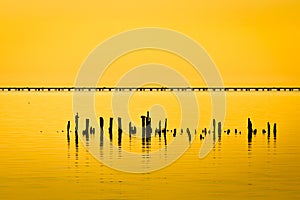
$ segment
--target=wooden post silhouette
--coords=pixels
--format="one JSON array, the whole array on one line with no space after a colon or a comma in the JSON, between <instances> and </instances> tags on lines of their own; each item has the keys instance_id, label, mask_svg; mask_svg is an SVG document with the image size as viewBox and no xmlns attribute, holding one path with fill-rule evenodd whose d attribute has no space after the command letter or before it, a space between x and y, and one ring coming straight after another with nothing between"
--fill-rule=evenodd
<instances>
[{"instance_id":1,"label":"wooden post silhouette","mask_svg":"<svg viewBox=\"0 0 300 200\"><path fill-rule=\"evenodd\" d=\"M248 120L248 142L251 142L252 140L252 131L253 133L252 123L249 117Z\"/></svg>"},{"instance_id":2,"label":"wooden post silhouette","mask_svg":"<svg viewBox=\"0 0 300 200\"><path fill-rule=\"evenodd\" d=\"M278 124L274 123L273 132L274 136L274 140L276 140L277 132L277 125Z\"/></svg>"},{"instance_id":3,"label":"wooden post silhouette","mask_svg":"<svg viewBox=\"0 0 300 200\"><path fill-rule=\"evenodd\" d=\"M122 138L122 124L121 120L122 120L119 116L118 118L118 146L121 146Z\"/></svg>"},{"instance_id":4,"label":"wooden post silhouette","mask_svg":"<svg viewBox=\"0 0 300 200\"><path fill-rule=\"evenodd\" d=\"M67 126L67 141L70 142L70 134L69 136L70 128L70 121L68 121Z\"/></svg>"},{"instance_id":5,"label":"wooden post silhouette","mask_svg":"<svg viewBox=\"0 0 300 200\"><path fill-rule=\"evenodd\" d=\"M75 143L77 148L78 146L78 127L79 129L78 125L79 117L78 112L75 116Z\"/></svg>"},{"instance_id":6,"label":"wooden post silhouette","mask_svg":"<svg viewBox=\"0 0 300 200\"><path fill-rule=\"evenodd\" d=\"M176 137L176 129L174 129L173 133L173 137Z\"/></svg>"},{"instance_id":7,"label":"wooden post silhouette","mask_svg":"<svg viewBox=\"0 0 300 200\"><path fill-rule=\"evenodd\" d=\"M90 119L86 118L86 127L85 131L87 132L85 132L88 136L89 132L89 120Z\"/></svg>"},{"instance_id":8,"label":"wooden post silhouette","mask_svg":"<svg viewBox=\"0 0 300 200\"><path fill-rule=\"evenodd\" d=\"M227 129L227 135L231 134L230 133L230 129Z\"/></svg>"},{"instance_id":9,"label":"wooden post silhouette","mask_svg":"<svg viewBox=\"0 0 300 200\"><path fill-rule=\"evenodd\" d=\"M187 128L186 131L188 136L189 142L190 144L191 140L191 134L189 128Z\"/></svg>"},{"instance_id":10,"label":"wooden post silhouette","mask_svg":"<svg viewBox=\"0 0 300 200\"><path fill-rule=\"evenodd\" d=\"M270 137L270 123L268 121L267 126L267 133L268 135L267 136L269 141Z\"/></svg>"},{"instance_id":11,"label":"wooden post silhouette","mask_svg":"<svg viewBox=\"0 0 300 200\"><path fill-rule=\"evenodd\" d=\"M131 138L131 133L132 135L133 129L130 121L129 123L129 138Z\"/></svg>"},{"instance_id":12,"label":"wooden post silhouette","mask_svg":"<svg viewBox=\"0 0 300 200\"><path fill-rule=\"evenodd\" d=\"M253 132L254 135L258 134L257 133L257 129L254 129Z\"/></svg>"},{"instance_id":13,"label":"wooden post silhouette","mask_svg":"<svg viewBox=\"0 0 300 200\"><path fill-rule=\"evenodd\" d=\"M167 128L167 117L165 120L165 126L163 130L164 137L165 145L167 145L167 140L166 136Z\"/></svg>"},{"instance_id":14,"label":"wooden post silhouette","mask_svg":"<svg viewBox=\"0 0 300 200\"><path fill-rule=\"evenodd\" d=\"M146 117L145 116L141 116L142 122L142 140L146 139L145 138L145 121Z\"/></svg>"},{"instance_id":15,"label":"wooden post silhouette","mask_svg":"<svg viewBox=\"0 0 300 200\"><path fill-rule=\"evenodd\" d=\"M89 120L90 119L86 118L86 126L85 130L82 131L83 135L85 135L86 139L86 142L90 141L89 140Z\"/></svg>"},{"instance_id":16,"label":"wooden post silhouette","mask_svg":"<svg viewBox=\"0 0 300 200\"><path fill-rule=\"evenodd\" d=\"M161 120L159 120L159 124L158 133L159 137L161 137L161 129L162 131L161 126Z\"/></svg>"},{"instance_id":17,"label":"wooden post silhouette","mask_svg":"<svg viewBox=\"0 0 300 200\"><path fill-rule=\"evenodd\" d=\"M113 139L113 132L112 134L113 126L113 119L114 118L110 117L109 130L109 137L111 142Z\"/></svg>"},{"instance_id":18,"label":"wooden post silhouette","mask_svg":"<svg viewBox=\"0 0 300 200\"><path fill-rule=\"evenodd\" d=\"M204 138L204 137L201 133L200 135L200 140L203 140Z\"/></svg>"},{"instance_id":19,"label":"wooden post silhouette","mask_svg":"<svg viewBox=\"0 0 300 200\"><path fill-rule=\"evenodd\" d=\"M221 140L221 138L222 126L221 122L218 122L218 139Z\"/></svg>"},{"instance_id":20,"label":"wooden post silhouette","mask_svg":"<svg viewBox=\"0 0 300 200\"><path fill-rule=\"evenodd\" d=\"M213 120L213 127L212 131L213 137L213 142L215 142L216 138L216 130L215 132L216 126L216 122L214 118Z\"/></svg>"},{"instance_id":21,"label":"wooden post silhouette","mask_svg":"<svg viewBox=\"0 0 300 200\"><path fill-rule=\"evenodd\" d=\"M75 130L75 142L77 148L78 146L78 132L79 131Z\"/></svg>"},{"instance_id":22,"label":"wooden post silhouette","mask_svg":"<svg viewBox=\"0 0 300 200\"><path fill-rule=\"evenodd\" d=\"M78 121L79 117L78 112L75 116L75 132L78 132Z\"/></svg>"},{"instance_id":23,"label":"wooden post silhouette","mask_svg":"<svg viewBox=\"0 0 300 200\"><path fill-rule=\"evenodd\" d=\"M217 120L213 119L213 132L216 133L216 121Z\"/></svg>"},{"instance_id":24,"label":"wooden post silhouette","mask_svg":"<svg viewBox=\"0 0 300 200\"><path fill-rule=\"evenodd\" d=\"M103 147L103 135L104 121L103 117L100 117L99 121L100 119L100 147Z\"/></svg>"},{"instance_id":25,"label":"wooden post silhouette","mask_svg":"<svg viewBox=\"0 0 300 200\"><path fill-rule=\"evenodd\" d=\"M149 111L147 111L146 124L146 140L149 141L151 140L152 127L151 126L151 119L149 115Z\"/></svg>"}]
</instances>

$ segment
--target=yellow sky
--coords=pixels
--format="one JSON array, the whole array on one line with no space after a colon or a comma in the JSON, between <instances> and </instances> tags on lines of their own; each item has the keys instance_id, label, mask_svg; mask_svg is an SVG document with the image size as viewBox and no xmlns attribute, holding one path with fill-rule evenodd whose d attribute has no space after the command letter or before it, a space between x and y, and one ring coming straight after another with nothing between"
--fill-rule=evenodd
<instances>
[{"instance_id":1,"label":"yellow sky","mask_svg":"<svg viewBox=\"0 0 300 200\"><path fill-rule=\"evenodd\" d=\"M0 65L1 69L0 80L0 85L4 86L11 85L73 85L78 69L89 53L102 41L120 32L135 28L148 27L162 27L176 30L190 36L206 49L218 67L226 85L300 85L299 52L300 38L300 0L270 0L262 1L258 0L246 1L237 0L221 1L214 0L210 1L171 1L167 0L137 1L110 1L88 0L80 2L55 0L50 2L33 0L23 1L12 0L12 1L0 1ZM157 62L168 62L164 56L151 56Z\"/></svg>"}]
</instances>

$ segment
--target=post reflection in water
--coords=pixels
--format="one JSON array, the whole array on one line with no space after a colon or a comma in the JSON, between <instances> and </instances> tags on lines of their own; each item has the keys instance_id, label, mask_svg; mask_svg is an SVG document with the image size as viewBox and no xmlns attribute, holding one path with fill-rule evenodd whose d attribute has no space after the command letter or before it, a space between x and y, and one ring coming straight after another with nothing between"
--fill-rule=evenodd
<instances>
[{"instance_id":1,"label":"post reflection in water","mask_svg":"<svg viewBox=\"0 0 300 200\"><path fill-rule=\"evenodd\" d=\"M141 115L141 142L142 158L149 158L150 153L152 148L151 147L153 129L152 126L152 119L148 110L146 115ZM167 147L168 143L167 137L175 139L177 136L177 128L168 129L168 120L166 117L164 120L164 125L162 128L162 120L158 120L158 126L155 130L154 136L157 138L158 142L157 144L159 149L161 148L161 134L163 134L164 146L164 155L167 156L169 152ZM215 118L212 121L212 130L206 129L208 128L203 128L199 135L200 142L204 140L206 136L212 134L213 143L215 144L215 140L218 139L218 150L221 151L222 126L221 122L217 122ZM92 137L94 140L95 128L91 127L90 121L87 117L85 120L85 128L82 132L82 134L85 139L85 143L87 148L89 147L90 141ZM257 129L253 128L253 124L250 118L248 118L247 123L247 130L248 152L250 153L252 150L253 136L256 136L257 132ZM118 116L117 121L117 136L118 156L121 157L122 148L122 140L123 132L122 123L122 118ZM137 148L131 145L134 138L134 142L135 141L140 139L136 137L137 128L130 121L128 124L128 130L129 140L127 140L129 145L129 151ZM104 143L104 118L100 116L99 121L99 144L100 148L99 152L102 159L104 155L103 149ZM113 119L111 116L109 119L109 126L108 130L109 134L111 158L113 158L112 152L113 144ZM75 136L76 156L76 160L78 160L78 124L79 116L78 112L75 116ZM267 131L264 129L262 129L262 135L267 132L268 148L270 145L271 131L271 127L270 122L267 122ZM68 148L70 148L70 131L71 123L69 120L67 123L67 136ZM274 122L273 129L274 148L276 148L277 130L277 124ZM190 144L192 144L192 136L190 130L190 128L186 128L186 137ZM225 128L224 133L229 136L231 131ZM234 128L235 137L239 131L241 135L241 132L237 128ZM180 134L181 136L184 130L181 128ZM197 131L195 128L195 135L197 135ZM215 151L215 145L214 148Z\"/></svg>"},{"instance_id":2,"label":"post reflection in water","mask_svg":"<svg viewBox=\"0 0 300 200\"><path fill-rule=\"evenodd\" d=\"M156 128L153 128L153 121L148 110L146 115L141 115L141 130L140 128L141 138L137 137L137 128L132 122L128 122L128 132L122 128L123 121L121 117L116 118L116 129L114 129L113 124L114 118L110 117L108 122L109 126L108 131L108 140L105 139L105 133L104 129L105 121L104 117L99 117L99 130L96 134L92 124L89 118L84 118L84 122L82 130L83 141L86 147L85 152L85 158L83 166L88 167L90 166L89 148L95 148L93 144L98 141L99 154L98 155L100 158L110 162L115 162L115 159L120 159L124 157L124 150L132 153L141 152L140 157L139 166L145 169L150 169L153 161L151 158L151 153L155 152L157 149L160 150L160 162L169 160L168 159L176 150L168 147L169 142L171 143L179 137L184 138L189 142L189 149L194 144L194 138L197 138L201 145L207 137L211 135L211 142L213 142L212 151L212 158L215 160L222 159L222 154L220 154L223 145L222 140L222 137L230 137L231 129L222 127L222 123L213 118L211 122L211 130L205 126L201 131L194 130L194 134L191 133L194 127L188 127L184 129L181 127L170 127L168 130L168 119L159 119ZM254 126L250 118L247 121L247 126L243 126L247 129L247 142L248 159L253 157L253 140L257 134L257 130ZM75 116L75 157L74 164L77 170L79 167L79 146L78 142L79 118L78 112ZM271 126L270 122L267 122L267 131L262 128L261 130L263 137L265 132L267 132L268 145L266 148L270 150L271 130ZM67 128L68 159L71 159L70 148L70 132L71 122L67 121ZM277 123L273 123L274 150L276 148L277 132ZM242 134L242 131L235 127L233 127L234 137ZM124 133L128 133L128 137L124 137ZM249 159L247 165L251 165L251 161ZM107 148L104 148L105 144L105 140L107 143ZM238 139L242 140L243 138L239 136ZM192 137L192 135L198 136L196 137ZM141 145L141 149L137 148ZM163 142L162 139L162 133L163 135ZM164 123L162 126L162 120ZM222 136L222 132L225 134ZM116 147L117 151L114 150Z\"/></svg>"}]
</instances>

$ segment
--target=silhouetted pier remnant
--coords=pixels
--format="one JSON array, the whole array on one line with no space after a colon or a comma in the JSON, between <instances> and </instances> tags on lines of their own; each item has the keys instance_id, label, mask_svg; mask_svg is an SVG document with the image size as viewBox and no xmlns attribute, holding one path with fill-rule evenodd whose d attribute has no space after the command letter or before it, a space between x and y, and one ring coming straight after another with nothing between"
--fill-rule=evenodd
<instances>
[{"instance_id":1,"label":"silhouetted pier remnant","mask_svg":"<svg viewBox=\"0 0 300 200\"><path fill-rule=\"evenodd\" d=\"M87 135L88 138L89 132L89 120L90 119L86 118L86 124L85 122L86 126L85 130L83 130L82 134L83 132L83 135Z\"/></svg>"},{"instance_id":2,"label":"silhouetted pier remnant","mask_svg":"<svg viewBox=\"0 0 300 200\"><path fill-rule=\"evenodd\" d=\"M230 129L227 129L227 135L231 134L230 133Z\"/></svg>"},{"instance_id":3,"label":"silhouetted pier remnant","mask_svg":"<svg viewBox=\"0 0 300 200\"><path fill-rule=\"evenodd\" d=\"M165 118L165 125L163 130L162 131L164 135L165 146L166 144L167 146L167 140L166 136L167 128L167 118Z\"/></svg>"},{"instance_id":4,"label":"silhouetted pier remnant","mask_svg":"<svg viewBox=\"0 0 300 200\"><path fill-rule=\"evenodd\" d=\"M254 129L253 134L256 135L257 133L257 129Z\"/></svg>"},{"instance_id":5,"label":"silhouetted pier remnant","mask_svg":"<svg viewBox=\"0 0 300 200\"><path fill-rule=\"evenodd\" d=\"M202 133L204 133L205 137L207 133L207 129L205 127L202 131Z\"/></svg>"},{"instance_id":6,"label":"silhouetted pier remnant","mask_svg":"<svg viewBox=\"0 0 300 200\"><path fill-rule=\"evenodd\" d=\"M113 139L113 132L112 134L113 126L113 119L114 118L110 117L109 127L108 131L109 129L109 136L111 142Z\"/></svg>"},{"instance_id":7,"label":"silhouetted pier remnant","mask_svg":"<svg viewBox=\"0 0 300 200\"><path fill-rule=\"evenodd\" d=\"M189 143L191 143L191 134L189 128L186 129L186 130L188 137Z\"/></svg>"},{"instance_id":8,"label":"silhouetted pier remnant","mask_svg":"<svg viewBox=\"0 0 300 200\"><path fill-rule=\"evenodd\" d=\"M248 142L251 142L252 140L252 134L253 130L252 123L249 117L248 120Z\"/></svg>"},{"instance_id":9,"label":"silhouetted pier remnant","mask_svg":"<svg viewBox=\"0 0 300 200\"><path fill-rule=\"evenodd\" d=\"M270 124L271 123L267 122L267 132L268 142L270 138Z\"/></svg>"},{"instance_id":10,"label":"silhouetted pier remnant","mask_svg":"<svg viewBox=\"0 0 300 200\"><path fill-rule=\"evenodd\" d=\"M152 127L151 126L151 119L149 113L149 111L147 111L146 124L146 140L149 141L151 140Z\"/></svg>"},{"instance_id":11,"label":"silhouetted pier remnant","mask_svg":"<svg viewBox=\"0 0 300 200\"><path fill-rule=\"evenodd\" d=\"M103 133L104 123L104 118L102 117L99 118L100 124L100 147L103 147L103 137L104 131Z\"/></svg>"},{"instance_id":12,"label":"silhouetted pier remnant","mask_svg":"<svg viewBox=\"0 0 300 200\"><path fill-rule=\"evenodd\" d=\"M181 136L183 133L183 129L181 129Z\"/></svg>"},{"instance_id":13,"label":"silhouetted pier remnant","mask_svg":"<svg viewBox=\"0 0 300 200\"><path fill-rule=\"evenodd\" d=\"M79 117L78 113L76 113L75 118L75 142L77 148L78 146L78 123Z\"/></svg>"},{"instance_id":14,"label":"silhouetted pier remnant","mask_svg":"<svg viewBox=\"0 0 300 200\"><path fill-rule=\"evenodd\" d=\"M277 132L277 124L275 122L273 128L274 139L276 142Z\"/></svg>"},{"instance_id":15,"label":"silhouetted pier remnant","mask_svg":"<svg viewBox=\"0 0 300 200\"><path fill-rule=\"evenodd\" d=\"M133 126L131 121L130 123L129 121L129 137L130 139L132 134L136 134L136 126Z\"/></svg>"},{"instance_id":16,"label":"silhouetted pier remnant","mask_svg":"<svg viewBox=\"0 0 300 200\"><path fill-rule=\"evenodd\" d=\"M90 134L95 134L95 127L94 129L91 125L90 130Z\"/></svg>"},{"instance_id":17,"label":"silhouetted pier remnant","mask_svg":"<svg viewBox=\"0 0 300 200\"><path fill-rule=\"evenodd\" d=\"M76 129L75 131L75 145L78 150L78 133Z\"/></svg>"},{"instance_id":18,"label":"silhouetted pier remnant","mask_svg":"<svg viewBox=\"0 0 300 200\"><path fill-rule=\"evenodd\" d=\"M176 129L174 129L173 133L173 137L176 137Z\"/></svg>"},{"instance_id":19,"label":"silhouetted pier remnant","mask_svg":"<svg viewBox=\"0 0 300 200\"><path fill-rule=\"evenodd\" d=\"M89 120L90 119L86 118L86 126L85 130L82 131L82 133L86 138L86 142L90 141L89 140Z\"/></svg>"},{"instance_id":20,"label":"silhouetted pier remnant","mask_svg":"<svg viewBox=\"0 0 300 200\"><path fill-rule=\"evenodd\" d=\"M237 134L238 130L236 128L235 130L235 134Z\"/></svg>"},{"instance_id":21,"label":"silhouetted pier remnant","mask_svg":"<svg viewBox=\"0 0 300 200\"><path fill-rule=\"evenodd\" d=\"M79 117L78 113L76 113L75 118L75 133L77 131L78 133L78 123Z\"/></svg>"},{"instance_id":22,"label":"silhouetted pier remnant","mask_svg":"<svg viewBox=\"0 0 300 200\"><path fill-rule=\"evenodd\" d=\"M213 119L213 132L216 133L216 121L217 120Z\"/></svg>"},{"instance_id":23,"label":"silhouetted pier remnant","mask_svg":"<svg viewBox=\"0 0 300 200\"><path fill-rule=\"evenodd\" d=\"M266 132L266 130L264 129L262 129L262 133L265 134Z\"/></svg>"},{"instance_id":24,"label":"silhouetted pier remnant","mask_svg":"<svg viewBox=\"0 0 300 200\"><path fill-rule=\"evenodd\" d=\"M128 128L129 136L130 140L131 139L132 129L133 129L131 124L133 123L129 122Z\"/></svg>"},{"instance_id":25,"label":"silhouetted pier remnant","mask_svg":"<svg viewBox=\"0 0 300 200\"><path fill-rule=\"evenodd\" d=\"M103 131L104 125L104 118L102 117L99 118L100 125L100 129L102 129Z\"/></svg>"},{"instance_id":26,"label":"silhouetted pier remnant","mask_svg":"<svg viewBox=\"0 0 300 200\"><path fill-rule=\"evenodd\" d=\"M119 116L118 118L118 146L121 146L122 138L122 120Z\"/></svg>"},{"instance_id":27,"label":"silhouetted pier remnant","mask_svg":"<svg viewBox=\"0 0 300 200\"><path fill-rule=\"evenodd\" d=\"M159 136L160 138L161 136L161 130L162 132L161 125L161 120L159 120L159 126L157 132Z\"/></svg>"},{"instance_id":28,"label":"silhouetted pier remnant","mask_svg":"<svg viewBox=\"0 0 300 200\"><path fill-rule=\"evenodd\" d=\"M136 126L133 126L132 134L136 134L137 133L137 129Z\"/></svg>"},{"instance_id":29,"label":"silhouetted pier remnant","mask_svg":"<svg viewBox=\"0 0 300 200\"><path fill-rule=\"evenodd\" d=\"M213 136L213 140L215 143L216 137L216 121L214 118L212 124L213 122L213 128L212 132Z\"/></svg>"},{"instance_id":30,"label":"silhouetted pier remnant","mask_svg":"<svg viewBox=\"0 0 300 200\"><path fill-rule=\"evenodd\" d=\"M141 116L142 122L142 144L144 144L145 140L145 130L146 120L146 116Z\"/></svg>"},{"instance_id":31,"label":"silhouetted pier remnant","mask_svg":"<svg viewBox=\"0 0 300 200\"><path fill-rule=\"evenodd\" d=\"M133 131L132 123L130 121L129 123L129 129L128 127L129 133L129 138L131 138L131 135Z\"/></svg>"},{"instance_id":32,"label":"silhouetted pier remnant","mask_svg":"<svg viewBox=\"0 0 300 200\"><path fill-rule=\"evenodd\" d=\"M200 134L200 140L204 139L204 138L202 134Z\"/></svg>"},{"instance_id":33,"label":"silhouetted pier remnant","mask_svg":"<svg viewBox=\"0 0 300 200\"><path fill-rule=\"evenodd\" d=\"M68 121L67 126L67 138L68 144L70 141L70 134L69 136L70 128L70 121Z\"/></svg>"},{"instance_id":34,"label":"silhouetted pier remnant","mask_svg":"<svg viewBox=\"0 0 300 200\"><path fill-rule=\"evenodd\" d=\"M218 122L218 139L221 140L222 126L221 122Z\"/></svg>"}]
</instances>

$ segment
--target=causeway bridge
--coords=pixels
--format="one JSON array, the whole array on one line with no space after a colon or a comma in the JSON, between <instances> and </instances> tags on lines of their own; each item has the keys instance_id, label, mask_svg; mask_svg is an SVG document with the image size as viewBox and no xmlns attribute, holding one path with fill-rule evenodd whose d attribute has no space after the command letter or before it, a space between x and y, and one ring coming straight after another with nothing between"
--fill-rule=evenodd
<instances>
[{"instance_id":1,"label":"causeway bridge","mask_svg":"<svg viewBox=\"0 0 300 200\"><path fill-rule=\"evenodd\" d=\"M35 91L44 92L97 92L128 92L132 91L145 92L162 92L160 91L169 92L174 92L172 91L180 92L178 91L187 92L252 92L271 91L278 92L285 91L296 92L300 92L300 87L90 87L87 86L83 87L0 87L0 92L8 92L12 91L25 92Z\"/></svg>"}]
</instances>

